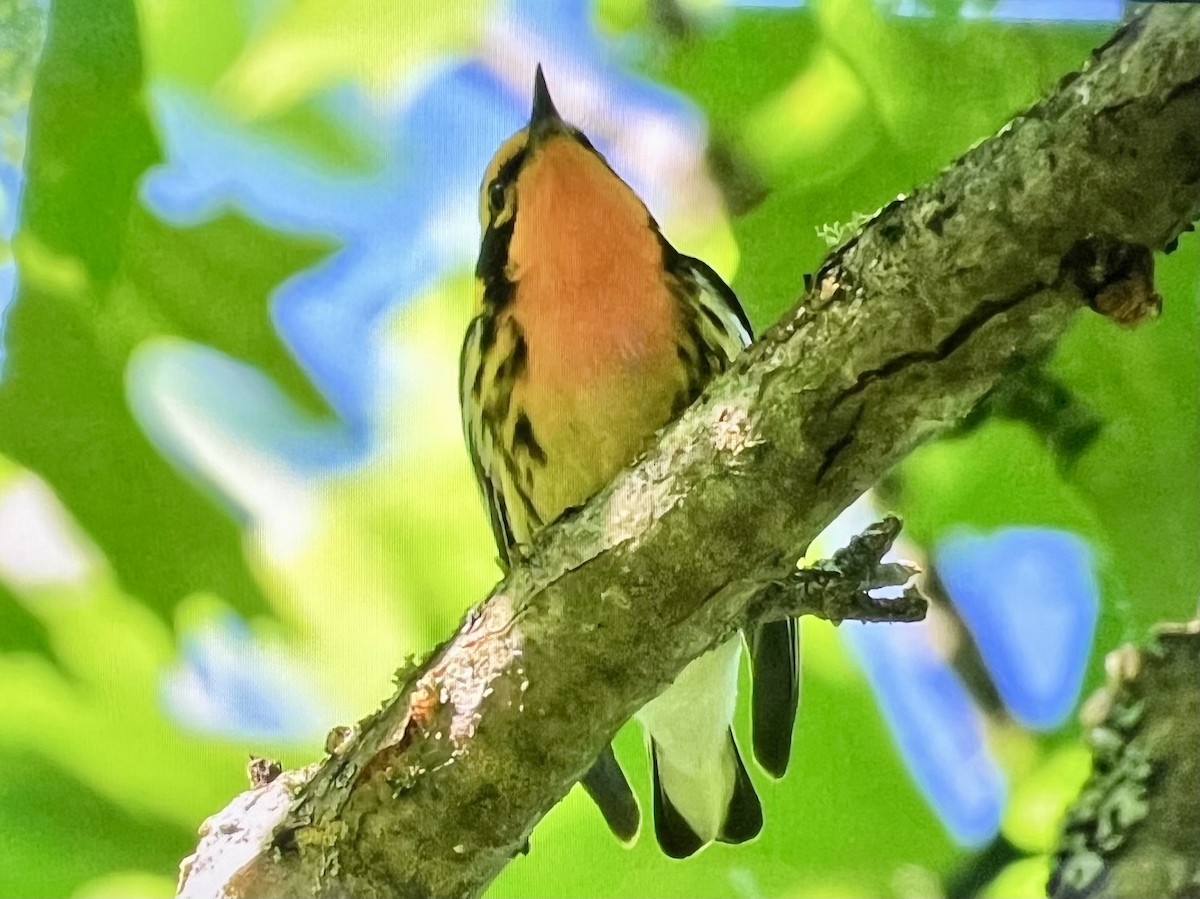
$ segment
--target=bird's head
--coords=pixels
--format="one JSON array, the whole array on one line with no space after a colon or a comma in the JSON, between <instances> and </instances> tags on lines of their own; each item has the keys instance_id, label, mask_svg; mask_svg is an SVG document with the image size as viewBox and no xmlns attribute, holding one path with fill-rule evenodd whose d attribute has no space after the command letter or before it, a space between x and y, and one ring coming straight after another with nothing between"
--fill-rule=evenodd
<instances>
[{"instance_id":1,"label":"bird's head","mask_svg":"<svg viewBox=\"0 0 1200 899\"><path fill-rule=\"evenodd\" d=\"M476 273L483 285L511 286L533 268L611 264L612 258L625 251L632 235L653 235L656 242L657 228L640 199L611 168L581 130L563 120L556 109L539 64L535 76L531 117L527 125L503 143L486 168L480 191L480 217L483 235Z\"/></svg>"}]
</instances>

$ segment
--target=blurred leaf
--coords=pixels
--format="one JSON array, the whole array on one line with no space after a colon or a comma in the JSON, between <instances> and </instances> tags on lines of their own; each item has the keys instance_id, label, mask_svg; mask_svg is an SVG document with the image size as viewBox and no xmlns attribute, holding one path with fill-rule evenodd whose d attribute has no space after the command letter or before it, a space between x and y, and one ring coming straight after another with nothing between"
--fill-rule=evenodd
<instances>
[{"instance_id":1,"label":"blurred leaf","mask_svg":"<svg viewBox=\"0 0 1200 899\"><path fill-rule=\"evenodd\" d=\"M209 99L215 86L243 52L250 36L261 31L262 22L279 3L254 3L238 0L137 0L141 20L147 84L157 86L165 82L173 86L182 85ZM273 118L258 124L257 133L304 150L340 169L366 172L380 164L361 135L330 115L330 107L315 97L282 110Z\"/></svg>"},{"instance_id":2,"label":"blurred leaf","mask_svg":"<svg viewBox=\"0 0 1200 899\"><path fill-rule=\"evenodd\" d=\"M255 567L283 620L300 622L320 639L311 646L307 664L320 670L319 681L344 703L345 714L360 718L386 694L397 664L406 654L424 652L458 624L468 606L480 600L499 579L494 542L463 439L458 399L458 356L471 311L474 280L468 275L448 279L402 306L388 325L388 357L382 368L400 381L396 388L380 390L389 401L379 412L380 444L388 449L322 483L316 533L297 556L282 560L264 555Z\"/></svg>"},{"instance_id":3,"label":"blurred leaf","mask_svg":"<svg viewBox=\"0 0 1200 899\"><path fill-rule=\"evenodd\" d=\"M712 125L719 129L732 129L754 108L789 82L817 52L817 24L810 10L740 10L724 28L716 29L702 40L690 40L673 43L669 55L653 60L658 64L652 72L656 79L681 89L704 109Z\"/></svg>"},{"instance_id":4,"label":"blurred leaf","mask_svg":"<svg viewBox=\"0 0 1200 899\"><path fill-rule=\"evenodd\" d=\"M0 0L0 119L10 117L28 98L37 55L43 40L44 13L35 0Z\"/></svg>"},{"instance_id":5,"label":"blurred leaf","mask_svg":"<svg viewBox=\"0 0 1200 899\"><path fill-rule=\"evenodd\" d=\"M629 32L646 25L650 17L650 13L648 0L597 0L595 7L596 24L599 30L615 33Z\"/></svg>"},{"instance_id":6,"label":"blurred leaf","mask_svg":"<svg viewBox=\"0 0 1200 899\"><path fill-rule=\"evenodd\" d=\"M136 17L129 0L61 0L54 5L47 45L31 104L27 183L17 247L20 291L8 315L6 377L0 384L0 449L47 479L78 521L98 543L128 587L164 611L186 593L207 588L241 607L258 607L257 591L243 561L238 526L179 478L137 429L126 407L123 378L128 356L142 340L161 333L201 340L255 364L316 406L315 395L272 331L265 300L273 285L320 256L323 246L273 233L232 216L185 232L161 224L138 204L135 187L145 169L159 160L159 150L145 113Z\"/></svg>"},{"instance_id":7,"label":"blurred leaf","mask_svg":"<svg viewBox=\"0 0 1200 899\"><path fill-rule=\"evenodd\" d=\"M950 17L932 19L888 17L873 0L828 0L815 7L823 34L861 80L896 148L934 158L949 148L945 161L1028 106L1065 73L1081 67L1091 50L1109 35L1109 25L1020 28L1004 22Z\"/></svg>"},{"instance_id":8,"label":"blurred leaf","mask_svg":"<svg viewBox=\"0 0 1200 899\"><path fill-rule=\"evenodd\" d=\"M129 0L61 0L53 5L47 38L32 96L22 224L49 252L82 267L82 273L99 288L107 287L120 263L126 220L134 201L135 182L140 173L159 159L159 150L142 105L141 63L136 15Z\"/></svg>"},{"instance_id":9,"label":"blurred leaf","mask_svg":"<svg viewBox=\"0 0 1200 899\"><path fill-rule=\"evenodd\" d=\"M201 342L235 357L251 361L312 412L325 411L325 403L276 334L271 322L266 298L272 289L291 274L314 263L333 248L329 240L297 237L275 232L239 215L229 214L195 228L182 230L169 227L139 206L131 212L123 282L118 292L130 319L142 317L149 326L146 337L167 333Z\"/></svg>"},{"instance_id":10,"label":"blurred leaf","mask_svg":"<svg viewBox=\"0 0 1200 899\"><path fill-rule=\"evenodd\" d=\"M1063 471L1041 439L1024 425L993 419L967 435L943 440L916 450L900 466L903 483L898 501L910 533L921 543L931 546L957 527L997 528L1014 522L1066 528L1088 537L1098 546L1104 602L1094 645L1109 649L1155 623L1191 614L1200 585L1200 508L1194 498L1200 494L1200 412L1194 398L1200 391L1200 371L1194 350L1200 338L1200 313L1197 302L1197 238L1188 234L1175 254L1160 261L1158 279L1165 310L1161 319L1131 333L1092 313L1081 312L1057 351L1050 370L1100 421L1100 429L1069 471ZM1094 652L1086 685L1098 679L1104 652ZM996 484L1012 485L1014 489L996 490Z\"/></svg>"},{"instance_id":11,"label":"blurred leaf","mask_svg":"<svg viewBox=\"0 0 1200 899\"><path fill-rule=\"evenodd\" d=\"M1093 537L1099 529L1085 501L1064 478L1039 437L1025 424L995 419L965 436L945 439L919 447L901 463L902 484L897 503L904 514L906 531L916 543L930 547L959 528L970 527L988 532L1014 523L1062 529ZM1020 489L996 490L998 484L1012 484Z\"/></svg>"},{"instance_id":12,"label":"blurred leaf","mask_svg":"<svg viewBox=\"0 0 1200 899\"><path fill-rule=\"evenodd\" d=\"M830 183L857 164L872 148L878 139L869 98L860 79L840 55L827 45L822 45L804 69L782 90L759 105L745 120L744 137L750 154L770 173L786 173L791 185ZM799 157L815 163L800 170L791 164ZM849 132L857 134L857 139L848 146L844 136Z\"/></svg>"},{"instance_id":13,"label":"blurred leaf","mask_svg":"<svg viewBox=\"0 0 1200 899\"><path fill-rule=\"evenodd\" d=\"M981 138L990 135L1066 73L1078 68L1109 30L1104 26L1053 25L1035 28L977 19L925 21L886 16L869 0L830 0L798 10L744 9L706 39L677 42L650 74L685 91L706 110L715 131L741 139L743 152L762 166L771 192L767 200L734 223L741 256L735 288L758 326L771 323L801 292L804 273L813 271L828 249L819 229L868 214L928 179Z\"/></svg>"},{"instance_id":14,"label":"blurred leaf","mask_svg":"<svg viewBox=\"0 0 1200 899\"><path fill-rule=\"evenodd\" d=\"M406 72L438 55L465 47L477 37L486 19L489 0L467 0L438 6L381 3L376 0L299 0L282 8L229 69L220 87L231 108L250 118L277 115L321 88L352 80L382 91L392 88Z\"/></svg>"},{"instance_id":15,"label":"blurred leaf","mask_svg":"<svg viewBox=\"0 0 1200 899\"><path fill-rule=\"evenodd\" d=\"M1120 578L1119 590L1110 599L1121 613L1098 638L1098 646L1110 648L1162 620L1177 620L1192 615L1200 588L1200 470L1200 405L1200 369L1196 349L1200 339L1200 241L1194 234L1183 235L1174 254L1157 258L1156 283L1165 303L1162 318L1130 333L1098 315L1082 313L1060 346L1052 369L1102 419L1102 430L1072 471L1071 481L1095 511Z\"/></svg>"},{"instance_id":16,"label":"blurred leaf","mask_svg":"<svg viewBox=\"0 0 1200 899\"><path fill-rule=\"evenodd\" d=\"M176 879L141 871L120 871L83 883L72 895L72 899L127 899L132 896L141 899L170 899L176 895Z\"/></svg>"},{"instance_id":17,"label":"blurred leaf","mask_svg":"<svg viewBox=\"0 0 1200 899\"><path fill-rule=\"evenodd\" d=\"M1050 874L1050 856L1038 856L1017 861L1009 865L979 893L979 899L1043 899L1046 895L1046 887Z\"/></svg>"},{"instance_id":18,"label":"blurred leaf","mask_svg":"<svg viewBox=\"0 0 1200 899\"><path fill-rule=\"evenodd\" d=\"M1048 352L1045 358L1040 358L1006 377L968 416L960 427L966 431L986 421L993 415L1026 423L1040 435L1063 469L1068 470L1102 430L1102 422L1095 412L1059 379L1046 370L1045 363L1049 358Z\"/></svg>"},{"instance_id":19,"label":"blurred leaf","mask_svg":"<svg viewBox=\"0 0 1200 899\"><path fill-rule=\"evenodd\" d=\"M1010 803L1001 826L1002 833L1011 843L1026 852L1048 854L1056 848L1061 837L1061 828L1068 807L1078 796L1091 771L1091 754L1085 746L1075 744L1054 752L1038 766L1015 784Z\"/></svg>"},{"instance_id":20,"label":"blurred leaf","mask_svg":"<svg viewBox=\"0 0 1200 899\"><path fill-rule=\"evenodd\" d=\"M35 616L31 615L9 590L0 581L0 654L7 652L34 652L47 657L51 655L51 647L45 629Z\"/></svg>"},{"instance_id":21,"label":"blurred leaf","mask_svg":"<svg viewBox=\"0 0 1200 899\"><path fill-rule=\"evenodd\" d=\"M148 81L159 77L201 89L211 87L243 49L249 13L243 0L204 0L203 4L190 0L136 0L144 38L144 52Z\"/></svg>"},{"instance_id":22,"label":"blurred leaf","mask_svg":"<svg viewBox=\"0 0 1200 899\"><path fill-rule=\"evenodd\" d=\"M99 794L130 809L190 829L246 786L245 761L251 751L294 762L311 760L318 750L316 737L303 747L260 736L252 739L204 734L181 728L166 714L164 698L170 667L178 659L188 661L187 637L180 652L166 624L100 574L77 586L40 589L31 607L50 635L57 665L28 654L0 654L0 751L36 752ZM249 655L245 668L250 669L262 659Z\"/></svg>"},{"instance_id":23,"label":"blurred leaf","mask_svg":"<svg viewBox=\"0 0 1200 899\"><path fill-rule=\"evenodd\" d=\"M194 834L187 828L143 815L137 815L103 798L54 765L30 755L5 749L0 752L0 835L0 896L59 897L70 895L80 883L116 870L135 868L162 869L163 858L180 859L194 847Z\"/></svg>"}]
</instances>

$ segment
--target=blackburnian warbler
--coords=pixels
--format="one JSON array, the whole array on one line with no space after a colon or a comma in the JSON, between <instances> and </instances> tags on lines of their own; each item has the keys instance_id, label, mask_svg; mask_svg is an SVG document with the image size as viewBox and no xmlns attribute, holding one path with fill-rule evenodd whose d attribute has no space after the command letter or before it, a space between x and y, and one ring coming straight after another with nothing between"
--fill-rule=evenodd
<instances>
[{"instance_id":1,"label":"blackburnian warbler","mask_svg":"<svg viewBox=\"0 0 1200 899\"><path fill-rule=\"evenodd\" d=\"M461 397L465 434L504 565L510 565L517 547L569 509L582 504L648 447L658 429L682 412L751 340L750 325L733 292L708 265L674 250L645 206L580 131L560 119L538 66L530 123L502 145L486 170L481 191L482 244L478 260L476 314L468 329L461 357ZM655 831L667 854L683 858L714 839L737 844L755 836L762 826L761 805L735 744L732 728L742 641L737 637L689 664L672 686L636 714L648 736L653 765ZM767 772L780 777L787 766L798 697L797 635L793 622L776 622L748 635L754 676L753 727L755 754ZM638 807L610 746L582 782L617 836L632 840L639 825Z\"/></svg>"}]
</instances>

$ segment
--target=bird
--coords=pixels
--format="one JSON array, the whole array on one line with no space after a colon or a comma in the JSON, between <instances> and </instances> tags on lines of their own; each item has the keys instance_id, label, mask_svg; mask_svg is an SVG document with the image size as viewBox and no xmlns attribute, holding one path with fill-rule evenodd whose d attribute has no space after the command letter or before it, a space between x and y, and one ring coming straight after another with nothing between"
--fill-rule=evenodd
<instances>
[{"instance_id":1,"label":"bird","mask_svg":"<svg viewBox=\"0 0 1200 899\"><path fill-rule=\"evenodd\" d=\"M481 243L475 272L476 302L460 354L460 394L465 438L505 573L539 530L584 503L652 445L657 431L682 413L752 340L751 324L734 293L709 265L675 250L646 206L584 134L558 114L539 63L535 72L531 115L527 125L502 143L487 167L480 188ZM654 830L665 854L684 859L711 842L742 843L759 834L763 820L761 804L734 737L733 726L743 639L749 648L753 678L752 733L755 756L768 775L782 778L788 763L799 698L798 633L794 620L759 625L691 662L670 686L635 715L647 737L652 775ZM631 842L640 830L640 811L628 781L609 744L581 781L616 837Z\"/></svg>"}]
</instances>

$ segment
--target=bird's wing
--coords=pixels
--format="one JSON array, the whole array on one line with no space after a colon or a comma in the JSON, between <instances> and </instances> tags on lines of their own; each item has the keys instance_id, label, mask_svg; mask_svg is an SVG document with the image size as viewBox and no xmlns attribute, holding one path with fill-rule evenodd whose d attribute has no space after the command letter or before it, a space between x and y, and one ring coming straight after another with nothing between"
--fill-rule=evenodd
<instances>
[{"instance_id":1,"label":"bird's wing","mask_svg":"<svg viewBox=\"0 0 1200 899\"><path fill-rule=\"evenodd\" d=\"M730 361L753 340L753 334L749 319L733 291L711 267L701 260L679 254L673 265L684 280L690 281L699 288L697 296L713 328L712 332L716 345L725 350Z\"/></svg>"},{"instance_id":2,"label":"bird's wing","mask_svg":"<svg viewBox=\"0 0 1200 899\"><path fill-rule=\"evenodd\" d=\"M514 541L508 510L503 496L497 489L493 473L497 461L494 435L484 416L484 407L478 384L482 374L483 361L481 344L483 331L486 326L485 316L481 314L472 320L465 337L460 358L460 397L464 434L476 478L484 499L503 569L507 573L511 563L511 552Z\"/></svg>"},{"instance_id":3,"label":"bird's wing","mask_svg":"<svg viewBox=\"0 0 1200 899\"><path fill-rule=\"evenodd\" d=\"M752 709L752 731L755 756L766 771L777 778L785 773L790 757L793 732L800 694L799 624L796 620L785 620L760 625L747 635L753 678ZM697 323L705 342L724 351L730 361L753 339L750 323L735 294L707 264L691 257L679 256L676 261L682 279L690 281L696 286L701 315L697 316Z\"/></svg>"}]
</instances>

